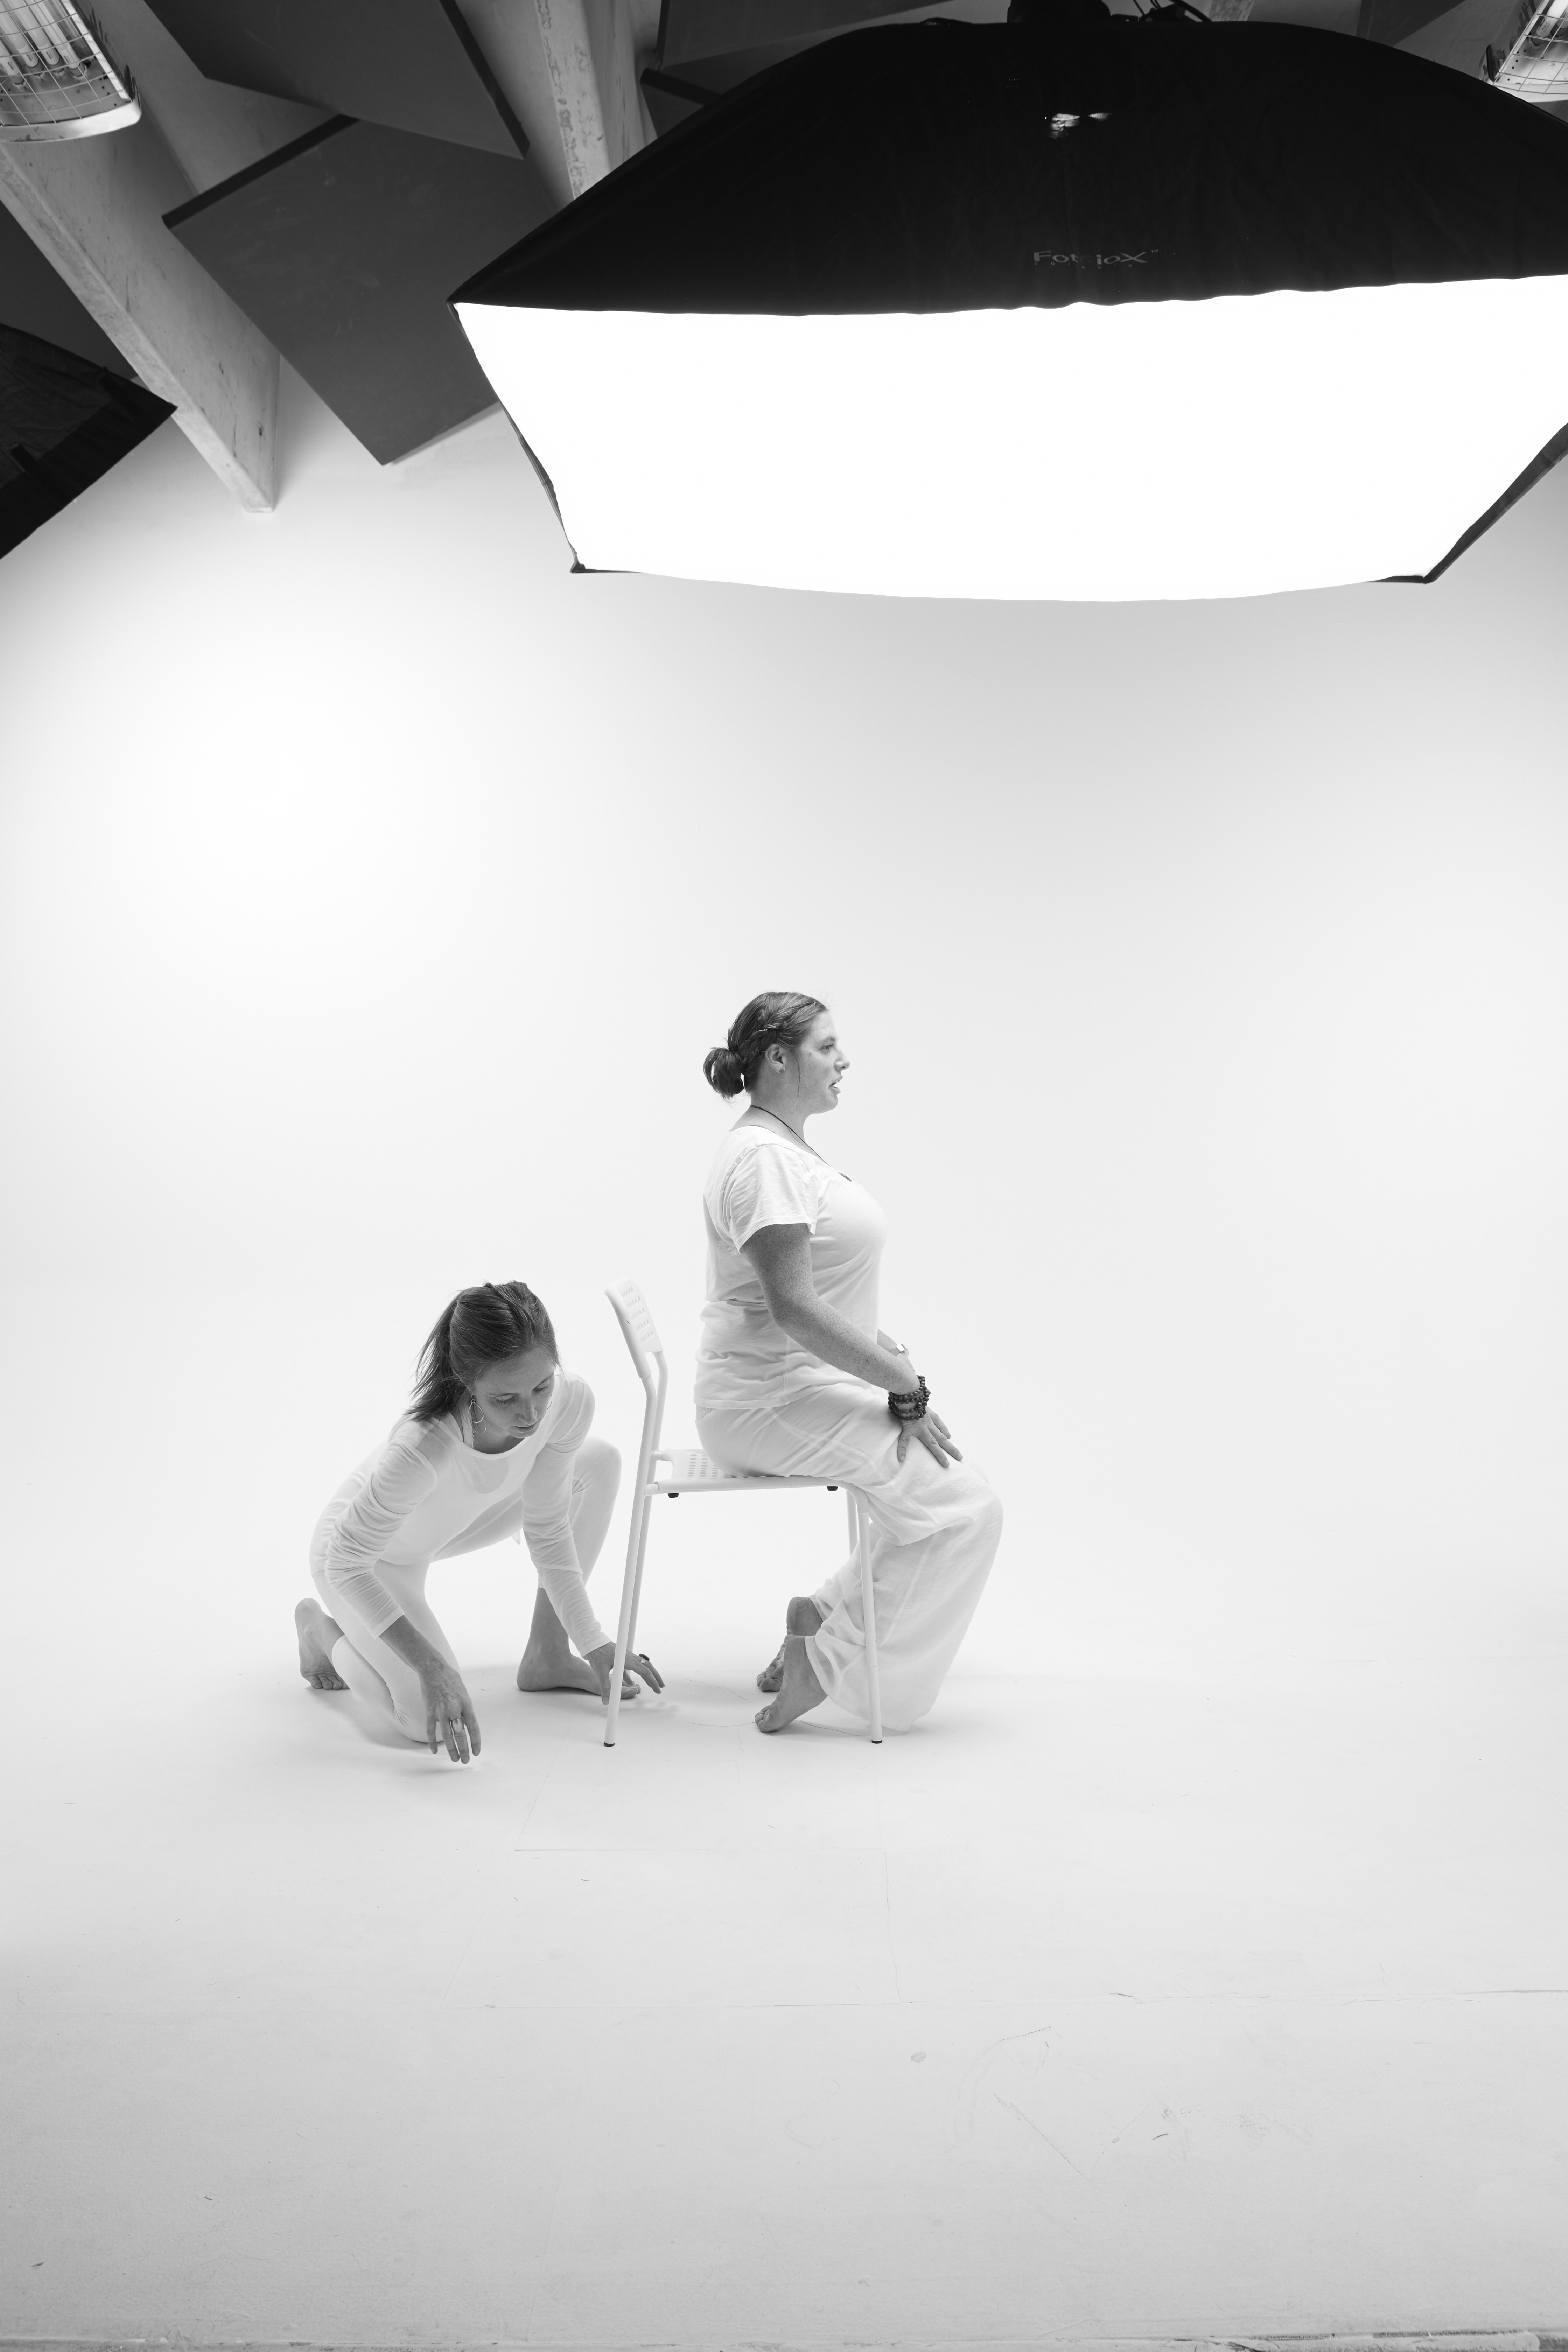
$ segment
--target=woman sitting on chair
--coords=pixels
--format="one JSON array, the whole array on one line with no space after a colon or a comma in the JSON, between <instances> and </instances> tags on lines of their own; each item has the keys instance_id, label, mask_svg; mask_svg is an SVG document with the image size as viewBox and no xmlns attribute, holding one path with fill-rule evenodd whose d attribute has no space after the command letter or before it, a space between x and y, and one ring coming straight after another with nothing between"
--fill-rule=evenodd
<instances>
[{"instance_id":1,"label":"woman sitting on chair","mask_svg":"<svg viewBox=\"0 0 1568 2352\"><path fill-rule=\"evenodd\" d=\"M571 1689L607 1696L616 1645L598 1624L584 1587L607 1530L619 1481L619 1456L612 1445L589 1436L595 1400L582 1377L561 1373L554 1331L543 1305L522 1282L466 1288L447 1307L424 1347L414 1401L386 1439L340 1486L319 1520L310 1549L311 1574L322 1603L302 1600L296 1612L301 1674L312 1689L349 1689L412 1738L464 1763L480 1750L479 1727L451 1649L424 1595L427 1566L512 1536L525 1538L541 1586L516 1683L521 1690ZM645 1656L626 1664L656 1691L662 1680Z\"/></svg>"},{"instance_id":2,"label":"woman sitting on chair","mask_svg":"<svg viewBox=\"0 0 1568 2352\"><path fill-rule=\"evenodd\" d=\"M771 992L752 999L704 1063L705 1076L721 1096L750 1095L748 1108L720 1146L704 1192L710 1257L696 1388L698 1437L707 1454L730 1471L833 1478L862 1494L870 1521L876 1639L884 1726L906 1729L931 1707L977 1602L999 1544L1002 1507L984 1478L965 1465L904 1349L878 1328L878 1276L886 1227L876 1201L805 1142L806 1120L835 1108L847 1062L826 1008L811 996ZM757 1685L776 1696L755 1717L762 1731L776 1732L829 1697L865 1720L869 1712L858 1561L852 1560L813 1596L790 1601L784 1645Z\"/></svg>"}]
</instances>

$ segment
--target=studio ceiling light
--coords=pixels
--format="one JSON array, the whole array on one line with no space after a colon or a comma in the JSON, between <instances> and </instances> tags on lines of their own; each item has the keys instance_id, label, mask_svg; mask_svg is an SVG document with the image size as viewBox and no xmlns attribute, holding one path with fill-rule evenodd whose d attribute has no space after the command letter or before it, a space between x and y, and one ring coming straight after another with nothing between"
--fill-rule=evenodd
<instances>
[{"instance_id":1,"label":"studio ceiling light","mask_svg":"<svg viewBox=\"0 0 1568 2352\"><path fill-rule=\"evenodd\" d=\"M643 152L458 290L457 314L553 495L579 565L797 587L927 596L1116 599L1239 595L1392 577L1429 578L1568 446L1568 132L1492 87L1391 49L1288 25L1204 21L1181 5L1114 19L1094 0L1014 0L1033 13L1004 26L943 21L850 33L761 74Z\"/></svg>"},{"instance_id":2,"label":"studio ceiling light","mask_svg":"<svg viewBox=\"0 0 1568 2352\"><path fill-rule=\"evenodd\" d=\"M0 142L66 141L125 127L140 119L141 107L129 75L113 63L89 16L68 0L0 0Z\"/></svg>"},{"instance_id":3,"label":"studio ceiling light","mask_svg":"<svg viewBox=\"0 0 1568 2352\"><path fill-rule=\"evenodd\" d=\"M1537 103L1568 100L1568 0L1524 0L1512 37L1492 71L1498 87Z\"/></svg>"}]
</instances>

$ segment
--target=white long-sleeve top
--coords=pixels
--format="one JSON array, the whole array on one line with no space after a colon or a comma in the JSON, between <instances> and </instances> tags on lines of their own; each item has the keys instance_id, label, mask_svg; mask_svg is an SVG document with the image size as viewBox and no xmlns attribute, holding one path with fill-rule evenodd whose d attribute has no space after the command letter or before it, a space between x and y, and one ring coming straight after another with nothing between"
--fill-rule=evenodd
<instances>
[{"instance_id":1,"label":"white long-sleeve top","mask_svg":"<svg viewBox=\"0 0 1568 2352\"><path fill-rule=\"evenodd\" d=\"M520 1524L538 1577L574 1644L582 1654L607 1641L587 1596L571 1526L574 1459L592 1424L595 1399L584 1379L562 1372L538 1428L515 1446L497 1454L477 1451L464 1418L453 1413L426 1423L406 1415L338 1488L318 1523L310 1553L334 1591L349 1600L370 1633L383 1633L403 1612L377 1574L379 1565L424 1566L454 1548L474 1549L493 1524L498 1540Z\"/></svg>"}]
</instances>

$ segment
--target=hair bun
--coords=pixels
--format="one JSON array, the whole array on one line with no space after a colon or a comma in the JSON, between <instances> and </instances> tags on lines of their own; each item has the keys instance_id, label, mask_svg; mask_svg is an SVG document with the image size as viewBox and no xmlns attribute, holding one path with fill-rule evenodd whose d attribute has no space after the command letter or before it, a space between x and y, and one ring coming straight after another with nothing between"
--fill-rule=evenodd
<instances>
[{"instance_id":1,"label":"hair bun","mask_svg":"<svg viewBox=\"0 0 1568 2352\"><path fill-rule=\"evenodd\" d=\"M721 1045L710 1051L704 1059L703 1069L708 1082L721 1097L731 1097L742 1091L745 1084L743 1065L737 1055L727 1045Z\"/></svg>"}]
</instances>

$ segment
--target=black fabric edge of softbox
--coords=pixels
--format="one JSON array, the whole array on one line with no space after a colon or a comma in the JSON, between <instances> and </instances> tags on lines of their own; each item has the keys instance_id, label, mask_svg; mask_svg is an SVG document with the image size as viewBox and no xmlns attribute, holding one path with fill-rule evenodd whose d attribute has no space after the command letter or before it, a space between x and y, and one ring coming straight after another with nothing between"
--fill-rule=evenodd
<instances>
[{"instance_id":1,"label":"black fabric edge of softbox","mask_svg":"<svg viewBox=\"0 0 1568 2352\"><path fill-rule=\"evenodd\" d=\"M21 457L22 477L0 488L0 556L5 555L81 495L175 413L174 405L138 384L129 383L106 369L100 372L114 394L102 411L84 421L54 449L42 457Z\"/></svg>"},{"instance_id":2,"label":"black fabric edge of softbox","mask_svg":"<svg viewBox=\"0 0 1568 2352\"><path fill-rule=\"evenodd\" d=\"M1436 582L1469 548L1568 455L1568 425L1550 440L1487 511L1463 533L1439 562L1425 574L1387 575L1379 584L1431 584Z\"/></svg>"},{"instance_id":3,"label":"black fabric edge of softbox","mask_svg":"<svg viewBox=\"0 0 1568 2352\"><path fill-rule=\"evenodd\" d=\"M699 299L686 287L677 298L644 290L638 299L605 299L597 282L580 301L560 294L561 285L607 268L622 211L646 209L650 192L662 200L686 142L709 140L722 124L734 132L734 112L784 100L807 104L830 59L846 70L853 50L857 74L869 74L885 44L921 38L933 28L945 35L984 37L1015 32L1015 26L928 18L925 24L868 24L803 49L721 93L668 133L628 157L591 188L455 289L452 300L502 306L642 310L662 313L752 311L775 316L972 307L962 300L875 300L861 288L849 299L741 299L732 289L715 297L710 286ZM1522 145L1541 163L1540 134L1545 134L1559 181L1564 161L1556 128L1535 119L1539 110L1494 87L1410 53L1310 26L1280 23L1189 24L1167 5L1142 17L1112 19L1125 28L1166 26L1164 36L1199 44L1236 36L1264 47L1274 68L1310 61L1326 86L1353 72L1362 101L1387 100L1390 74L1401 90L1449 113L1458 100L1471 126L1485 114L1496 135ZM1155 299L1194 299L1220 294L1333 290L1351 286L1436 282L1458 277L1533 276L1568 269L1568 228L1557 212L1550 262L1538 257L1513 266L1425 268L1357 263L1321 278L1267 269L1258 282L1169 286ZM1024 307L1030 297L976 300L973 308ZM553 290L536 298L537 272Z\"/></svg>"}]
</instances>

